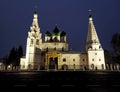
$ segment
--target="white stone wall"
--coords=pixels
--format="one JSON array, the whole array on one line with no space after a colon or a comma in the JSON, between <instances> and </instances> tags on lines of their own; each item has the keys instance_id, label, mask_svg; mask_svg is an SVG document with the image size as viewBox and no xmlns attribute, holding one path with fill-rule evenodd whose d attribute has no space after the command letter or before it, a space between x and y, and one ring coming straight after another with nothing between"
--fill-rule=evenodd
<instances>
[{"instance_id":1,"label":"white stone wall","mask_svg":"<svg viewBox=\"0 0 120 92\"><path fill-rule=\"evenodd\" d=\"M65 53L67 54L62 54L61 63L61 65L67 65L68 67L68 69L80 69L80 54L75 54ZM66 59L66 61L63 60Z\"/></svg>"},{"instance_id":2,"label":"white stone wall","mask_svg":"<svg viewBox=\"0 0 120 92\"><path fill-rule=\"evenodd\" d=\"M26 51L26 56L25 67L28 68L28 65L34 62L34 57L35 51L35 47L31 47L27 46Z\"/></svg>"},{"instance_id":3,"label":"white stone wall","mask_svg":"<svg viewBox=\"0 0 120 92\"><path fill-rule=\"evenodd\" d=\"M85 69L86 66L86 70L88 66L88 62L87 53L81 53L80 56L80 63L81 69Z\"/></svg>"},{"instance_id":4,"label":"white stone wall","mask_svg":"<svg viewBox=\"0 0 120 92\"><path fill-rule=\"evenodd\" d=\"M20 61L20 69L25 69L25 62L26 58L21 58Z\"/></svg>"},{"instance_id":5,"label":"white stone wall","mask_svg":"<svg viewBox=\"0 0 120 92\"><path fill-rule=\"evenodd\" d=\"M102 64L104 65L104 69L105 67L105 62L104 55L104 51L103 50L99 51L101 50L98 51L94 50L92 51L88 51L88 61L89 69L93 69L92 64L94 65L94 69L97 69L95 68L99 69L103 69Z\"/></svg>"}]
</instances>

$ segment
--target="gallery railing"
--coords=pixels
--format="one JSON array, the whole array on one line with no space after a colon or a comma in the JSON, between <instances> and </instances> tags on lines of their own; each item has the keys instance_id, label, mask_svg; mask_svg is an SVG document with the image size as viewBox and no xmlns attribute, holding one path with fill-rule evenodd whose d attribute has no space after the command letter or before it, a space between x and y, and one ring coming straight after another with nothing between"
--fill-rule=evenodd
<instances>
[{"instance_id":1,"label":"gallery railing","mask_svg":"<svg viewBox=\"0 0 120 92\"><path fill-rule=\"evenodd\" d=\"M117 71L115 70L119 71L120 69L120 65L118 64L107 64L104 66L98 66L96 67L92 66L78 65L68 65L70 66L66 65L59 66L53 65L54 66L47 65L49 66L36 65L32 65L24 66L26 65L20 66L16 66L10 65L6 66L4 65L0 65L0 71L5 70L10 70L8 71L12 70L21 71L19 70L24 70L33 71L31 70L38 71L52 71L50 70L55 71L82 71L91 70L96 71L94 70L99 70L106 71L104 70ZM100 67L102 68L99 68Z\"/></svg>"}]
</instances>

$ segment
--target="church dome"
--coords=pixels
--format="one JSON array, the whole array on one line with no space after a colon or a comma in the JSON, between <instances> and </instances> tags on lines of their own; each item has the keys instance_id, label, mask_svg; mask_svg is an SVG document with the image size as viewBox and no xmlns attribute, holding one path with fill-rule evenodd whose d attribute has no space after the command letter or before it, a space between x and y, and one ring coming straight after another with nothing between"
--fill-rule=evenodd
<instances>
[{"instance_id":1,"label":"church dome","mask_svg":"<svg viewBox=\"0 0 120 92\"><path fill-rule=\"evenodd\" d=\"M62 36L66 36L66 32L62 31L60 35L62 38Z\"/></svg>"},{"instance_id":2,"label":"church dome","mask_svg":"<svg viewBox=\"0 0 120 92\"><path fill-rule=\"evenodd\" d=\"M34 15L38 15L38 14L35 10Z\"/></svg>"},{"instance_id":3,"label":"church dome","mask_svg":"<svg viewBox=\"0 0 120 92\"><path fill-rule=\"evenodd\" d=\"M45 34L45 36L51 36L51 34L48 30Z\"/></svg>"},{"instance_id":4,"label":"church dome","mask_svg":"<svg viewBox=\"0 0 120 92\"><path fill-rule=\"evenodd\" d=\"M58 28L56 27L58 26L56 26L52 33L52 35L60 35L60 32Z\"/></svg>"}]
</instances>

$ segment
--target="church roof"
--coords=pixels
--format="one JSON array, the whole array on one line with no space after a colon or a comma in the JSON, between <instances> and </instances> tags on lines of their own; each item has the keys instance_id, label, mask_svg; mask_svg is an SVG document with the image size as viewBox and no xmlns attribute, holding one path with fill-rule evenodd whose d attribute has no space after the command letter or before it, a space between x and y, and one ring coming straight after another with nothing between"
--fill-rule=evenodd
<instances>
[{"instance_id":1,"label":"church roof","mask_svg":"<svg viewBox=\"0 0 120 92\"><path fill-rule=\"evenodd\" d=\"M66 32L62 31L60 35L62 38L62 36L66 36Z\"/></svg>"},{"instance_id":2,"label":"church roof","mask_svg":"<svg viewBox=\"0 0 120 92\"><path fill-rule=\"evenodd\" d=\"M56 27L58 26L56 26L53 31L52 34L53 35L60 35L60 32L58 28Z\"/></svg>"},{"instance_id":3,"label":"church roof","mask_svg":"<svg viewBox=\"0 0 120 92\"><path fill-rule=\"evenodd\" d=\"M87 39L87 43L99 43L98 35L97 35L95 27L93 22L92 15L89 16L89 21L88 32Z\"/></svg>"},{"instance_id":4,"label":"church roof","mask_svg":"<svg viewBox=\"0 0 120 92\"><path fill-rule=\"evenodd\" d=\"M38 14L35 10L34 15L38 15Z\"/></svg>"},{"instance_id":5,"label":"church roof","mask_svg":"<svg viewBox=\"0 0 120 92\"><path fill-rule=\"evenodd\" d=\"M48 30L45 34L47 36L51 36L51 34Z\"/></svg>"}]
</instances>

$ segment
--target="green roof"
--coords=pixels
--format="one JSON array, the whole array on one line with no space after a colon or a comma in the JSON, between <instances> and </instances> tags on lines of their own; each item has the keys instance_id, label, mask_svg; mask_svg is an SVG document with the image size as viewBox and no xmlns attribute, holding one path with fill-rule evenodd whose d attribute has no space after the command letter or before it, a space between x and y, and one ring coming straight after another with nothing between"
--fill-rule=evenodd
<instances>
[{"instance_id":1,"label":"green roof","mask_svg":"<svg viewBox=\"0 0 120 92\"><path fill-rule=\"evenodd\" d=\"M48 30L45 34L47 36L51 36L51 34Z\"/></svg>"},{"instance_id":2,"label":"green roof","mask_svg":"<svg viewBox=\"0 0 120 92\"><path fill-rule=\"evenodd\" d=\"M53 31L52 34L53 35L60 35L60 32L58 28L56 27L58 26L56 26Z\"/></svg>"},{"instance_id":3,"label":"green roof","mask_svg":"<svg viewBox=\"0 0 120 92\"><path fill-rule=\"evenodd\" d=\"M62 31L60 35L61 36L66 36L66 32Z\"/></svg>"}]
</instances>

